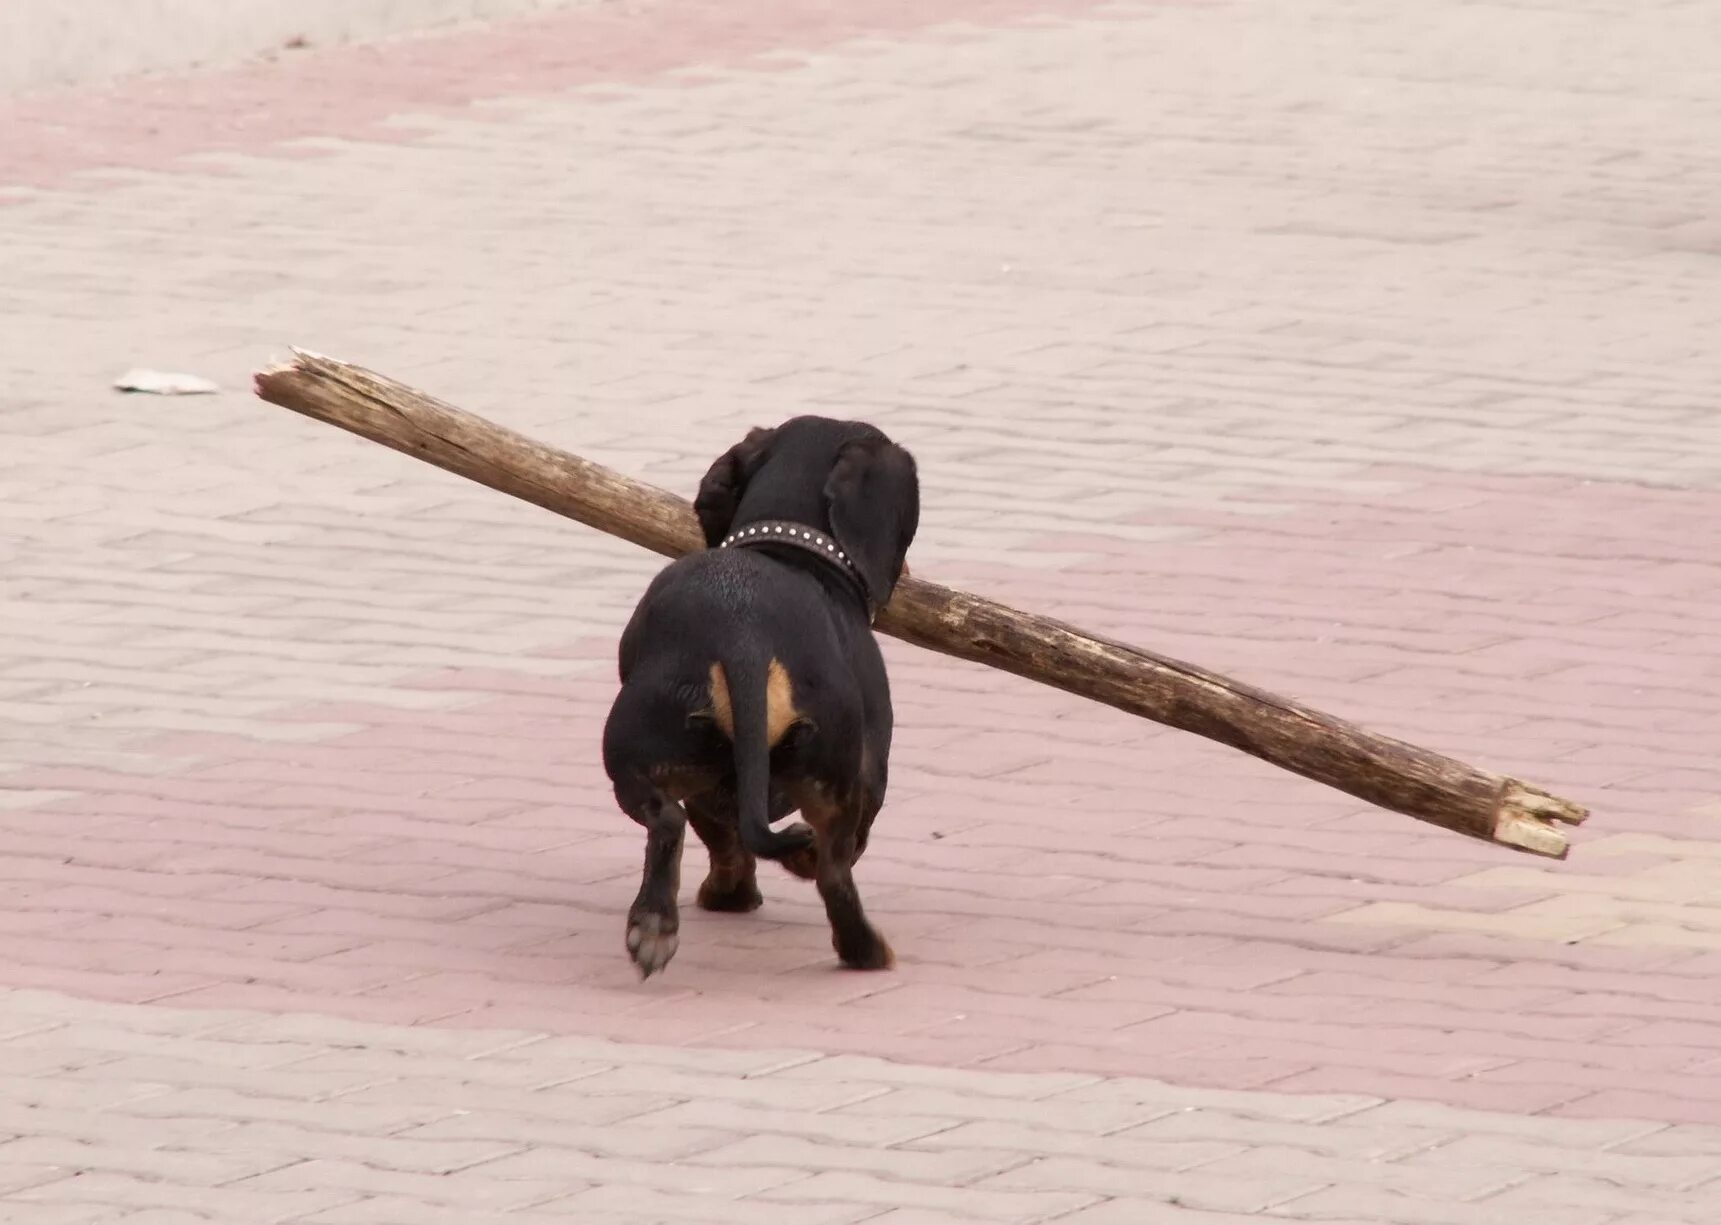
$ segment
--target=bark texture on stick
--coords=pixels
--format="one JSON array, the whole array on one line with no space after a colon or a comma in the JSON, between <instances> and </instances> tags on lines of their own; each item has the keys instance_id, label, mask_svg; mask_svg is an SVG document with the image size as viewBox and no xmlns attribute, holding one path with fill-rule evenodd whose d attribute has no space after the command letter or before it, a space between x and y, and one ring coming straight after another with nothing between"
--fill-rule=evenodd
<instances>
[{"instance_id":1,"label":"bark texture on stick","mask_svg":"<svg viewBox=\"0 0 1721 1225\"><path fill-rule=\"evenodd\" d=\"M878 618L878 630L932 650L983 663L1222 743L1376 805L1455 831L1544 856L1563 858L1569 848L1562 824L1579 824L1587 815L1585 808L1529 785L1384 736L1193 666L972 595L908 576ZM336 360L296 350L294 362L257 373L256 393L265 400L328 423L673 558L704 547L690 504L679 497L486 421L392 380Z\"/></svg>"}]
</instances>

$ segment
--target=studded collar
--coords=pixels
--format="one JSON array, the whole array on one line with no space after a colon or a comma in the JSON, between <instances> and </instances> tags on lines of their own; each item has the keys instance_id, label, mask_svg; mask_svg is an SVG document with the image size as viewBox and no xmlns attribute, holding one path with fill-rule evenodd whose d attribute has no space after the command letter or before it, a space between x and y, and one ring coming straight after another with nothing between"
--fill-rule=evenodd
<instances>
[{"instance_id":1,"label":"studded collar","mask_svg":"<svg viewBox=\"0 0 1721 1225\"><path fill-rule=\"evenodd\" d=\"M794 548L817 557L848 577L861 593L870 620L876 611L854 564L834 538L819 530L789 520L764 520L750 523L731 532L718 544L720 548L737 548L762 545L779 545Z\"/></svg>"}]
</instances>

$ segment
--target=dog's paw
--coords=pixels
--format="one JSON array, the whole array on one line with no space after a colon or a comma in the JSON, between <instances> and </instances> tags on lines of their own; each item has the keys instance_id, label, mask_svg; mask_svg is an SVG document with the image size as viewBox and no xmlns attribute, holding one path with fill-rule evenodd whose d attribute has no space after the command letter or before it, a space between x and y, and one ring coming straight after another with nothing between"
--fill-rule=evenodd
<instances>
[{"instance_id":1,"label":"dog's paw","mask_svg":"<svg viewBox=\"0 0 1721 1225\"><path fill-rule=\"evenodd\" d=\"M793 875L801 879L811 880L816 877L818 862L818 852L814 832L811 827L802 822L795 822L779 830L781 836L795 838L797 845L778 858L777 862Z\"/></svg>"},{"instance_id":2,"label":"dog's paw","mask_svg":"<svg viewBox=\"0 0 1721 1225\"><path fill-rule=\"evenodd\" d=\"M845 967L850 969L871 971L888 970L894 967L895 960L893 951L883 937L869 930L866 937L846 941L838 939L834 943L840 960Z\"/></svg>"},{"instance_id":3,"label":"dog's paw","mask_svg":"<svg viewBox=\"0 0 1721 1225\"><path fill-rule=\"evenodd\" d=\"M648 912L633 916L627 929L626 944L629 954L645 979L665 968L678 950L678 924L662 915Z\"/></svg>"},{"instance_id":4,"label":"dog's paw","mask_svg":"<svg viewBox=\"0 0 1721 1225\"><path fill-rule=\"evenodd\" d=\"M762 895L755 880L749 875L748 879L738 882L719 881L715 876L708 876L698 889L697 904L706 911L737 913L746 913L758 909L763 903Z\"/></svg>"}]
</instances>

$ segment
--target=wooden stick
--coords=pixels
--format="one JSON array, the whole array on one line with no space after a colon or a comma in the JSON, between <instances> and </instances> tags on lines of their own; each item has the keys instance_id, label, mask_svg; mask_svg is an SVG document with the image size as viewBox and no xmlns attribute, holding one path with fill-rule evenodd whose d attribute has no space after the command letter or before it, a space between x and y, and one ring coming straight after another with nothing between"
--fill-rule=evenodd
<instances>
[{"instance_id":1,"label":"wooden stick","mask_svg":"<svg viewBox=\"0 0 1721 1225\"><path fill-rule=\"evenodd\" d=\"M1140 648L1090 635L1074 627L916 578L905 577L876 623L879 630L920 646L1004 670L1223 743L1387 809L1462 833L1540 855L1563 859L1569 847L1561 824L1578 824L1587 810L1533 786L1382 736L1288 700ZM257 395L662 554L677 557L704 546L689 502L571 454L548 447L356 366L295 349L295 361L256 374Z\"/></svg>"}]
</instances>

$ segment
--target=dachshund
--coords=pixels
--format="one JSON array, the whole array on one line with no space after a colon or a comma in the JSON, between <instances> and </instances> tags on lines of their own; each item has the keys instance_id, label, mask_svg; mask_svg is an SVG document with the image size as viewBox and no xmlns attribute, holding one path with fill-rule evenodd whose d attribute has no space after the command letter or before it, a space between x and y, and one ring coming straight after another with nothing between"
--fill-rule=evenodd
<instances>
[{"instance_id":1,"label":"dachshund","mask_svg":"<svg viewBox=\"0 0 1721 1225\"><path fill-rule=\"evenodd\" d=\"M870 624L900 580L919 519L918 469L911 454L867 423L800 415L773 429L754 429L713 464L700 483L694 509L707 547L671 563L650 583L620 638L620 688L603 731L603 759L619 807L648 833L642 884L628 914L626 948L643 977L663 970L678 949L680 860L688 823L708 850L710 866L696 899L704 910L747 912L763 904L755 875L757 859L775 860L795 876L816 881L841 963L856 969L887 969L894 953L865 916L852 874L885 796L893 716L886 668ZM805 818L778 829L773 825L797 810Z\"/></svg>"}]
</instances>

